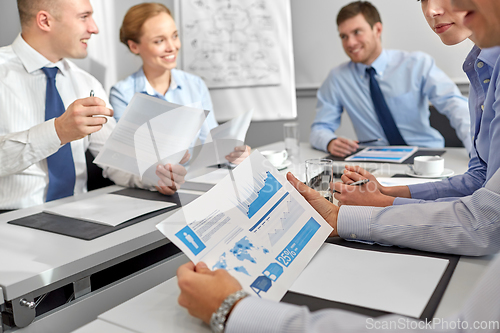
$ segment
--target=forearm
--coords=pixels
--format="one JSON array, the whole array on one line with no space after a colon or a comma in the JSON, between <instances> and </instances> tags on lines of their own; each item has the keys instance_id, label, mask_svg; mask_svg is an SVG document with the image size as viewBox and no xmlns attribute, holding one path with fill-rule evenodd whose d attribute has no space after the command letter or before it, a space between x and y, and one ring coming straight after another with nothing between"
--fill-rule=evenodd
<instances>
[{"instance_id":1,"label":"forearm","mask_svg":"<svg viewBox=\"0 0 500 333\"><path fill-rule=\"evenodd\" d=\"M381 193L386 195L389 196L394 197L411 198L411 194L409 189L408 186L392 186L390 187L385 187L381 189Z\"/></svg>"},{"instance_id":2,"label":"forearm","mask_svg":"<svg viewBox=\"0 0 500 333\"><path fill-rule=\"evenodd\" d=\"M55 153L60 148L61 144L54 127L54 120L50 120L24 131L8 134L0 137L0 176L6 176L14 174L23 170Z\"/></svg>"},{"instance_id":3,"label":"forearm","mask_svg":"<svg viewBox=\"0 0 500 333\"><path fill-rule=\"evenodd\" d=\"M497 253L500 249L500 211L498 207L500 203L500 194L484 188L472 195L453 202L426 203L424 207L417 204L382 208L366 207L342 207L339 213L338 230L340 236L347 239L352 238L360 239L382 243L408 247L426 251L439 252L476 256Z\"/></svg>"},{"instance_id":4,"label":"forearm","mask_svg":"<svg viewBox=\"0 0 500 333\"><path fill-rule=\"evenodd\" d=\"M486 170L478 170L474 171L468 171L464 174L455 176L441 181L421 184L411 185L408 187L411 194L411 198L427 200L435 200L446 197L462 197L470 195L482 187L486 178Z\"/></svg>"}]
</instances>

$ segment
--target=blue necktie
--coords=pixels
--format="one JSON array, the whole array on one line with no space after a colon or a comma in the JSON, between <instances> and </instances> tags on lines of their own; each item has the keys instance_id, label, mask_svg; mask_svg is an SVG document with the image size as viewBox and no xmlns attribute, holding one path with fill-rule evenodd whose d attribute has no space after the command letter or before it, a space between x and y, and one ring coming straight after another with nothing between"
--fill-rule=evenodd
<instances>
[{"instance_id":1,"label":"blue necktie","mask_svg":"<svg viewBox=\"0 0 500 333\"><path fill-rule=\"evenodd\" d=\"M393 117L389 109L382 93L379 85L375 78L376 70L372 67L366 68L366 72L370 75L370 91L375 110L378 118L385 134L388 140L390 145L407 145L402 137L400 132L396 125Z\"/></svg>"},{"instance_id":2,"label":"blue necktie","mask_svg":"<svg viewBox=\"0 0 500 333\"><path fill-rule=\"evenodd\" d=\"M49 174L49 182L46 199L46 202L73 195L75 183L75 169L70 142L63 146L55 153L47 158ZM58 71L58 67L48 68L45 67L41 69L47 77L46 93L45 116L45 121L61 116L65 111L64 105L56 87L55 78Z\"/></svg>"}]
</instances>

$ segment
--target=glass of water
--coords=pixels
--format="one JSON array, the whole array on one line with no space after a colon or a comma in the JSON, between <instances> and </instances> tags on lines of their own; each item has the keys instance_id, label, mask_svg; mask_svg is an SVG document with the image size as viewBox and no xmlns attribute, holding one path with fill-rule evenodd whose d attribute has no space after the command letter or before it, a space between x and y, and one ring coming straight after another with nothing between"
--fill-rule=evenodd
<instances>
[{"instance_id":1,"label":"glass of water","mask_svg":"<svg viewBox=\"0 0 500 333\"><path fill-rule=\"evenodd\" d=\"M334 181L333 166L333 161L325 159L310 159L305 161L305 166L306 184L310 187L317 191L326 199L331 202L333 202L333 196L332 192L330 188L330 183Z\"/></svg>"},{"instance_id":2,"label":"glass of water","mask_svg":"<svg viewBox=\"0 0 500 333\"><path fill-rule=\"evenodd\" d=\"M283 125L284 138L285 148L287 152L290 159L299 159L300 146L299 145L300 141L300 137L299 124L296 122L288 122Z\"/></svg>"}]
</instances>

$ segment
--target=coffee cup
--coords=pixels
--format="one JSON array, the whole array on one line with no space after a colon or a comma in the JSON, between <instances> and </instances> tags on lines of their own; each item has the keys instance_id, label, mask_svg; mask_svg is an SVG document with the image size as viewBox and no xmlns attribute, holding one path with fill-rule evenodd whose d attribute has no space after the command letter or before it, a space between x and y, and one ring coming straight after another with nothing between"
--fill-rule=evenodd
<instances>
[{"instance_id":1,"label":"coffee cup","mask_svg":"<svg viewBox=\"0 0 500 333\"><path fill-rule=\"evenodd\" d=\"M414 158L414 163L413 167L414 171L417 175L428 176L438 176L442 174L444 170L444 159L440 156L419 156Z\"/></svg>"},{"instance_id":2,"label":"coffee cup","mask_svg":"<svg viewBox=\"0 0 500 333\"><path fill-rule=\"evenodd\" d=\"M261 152L261 153L273 166L277 167L281 165L285 162L288 157L286 150L279 151L277 150L266 150Z\"/></svg>"}]
</instances>

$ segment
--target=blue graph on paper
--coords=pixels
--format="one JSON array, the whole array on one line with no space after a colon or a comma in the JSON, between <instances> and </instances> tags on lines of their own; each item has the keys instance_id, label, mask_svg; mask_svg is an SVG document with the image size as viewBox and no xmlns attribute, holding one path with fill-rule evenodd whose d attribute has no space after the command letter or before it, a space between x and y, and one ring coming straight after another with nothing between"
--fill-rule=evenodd
<instances>
[{"instance_id":1,"label":"blue graph on paper","mask_svg":"<svg viewBox=\"0 0 500 333\"><path fill-rule=\"evenodd\" d=\"M272 196L277 193L282 186L270 172L265 172L267 174L254 177L254 183L253 188L242 188L241 194L246 200L242 201L238 201L237 205L238 209L250 219L265 205Z\"/></svg>"},{"instance_id":2,"label":"blue graph on paper","mask_svg":"<svg viewBox=\"0 0 500 333\"><path fill-rule=\"evenodd\" d=\"M267 232L272 246L274 246L290 228L294 225L305 210L294 198L290 196L289 199L284 206L285 210L277 213L276 216L271 216L271 218L276 218L277 220L274 226L274 232Z\"/></svg>"}]
</instances>

